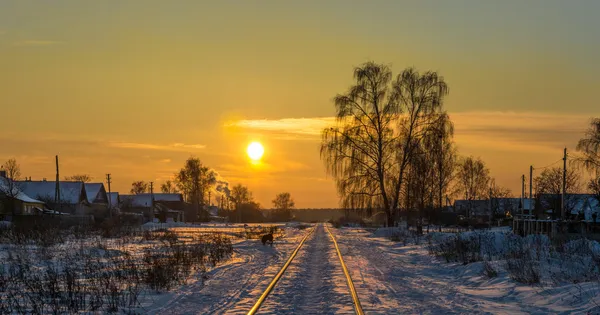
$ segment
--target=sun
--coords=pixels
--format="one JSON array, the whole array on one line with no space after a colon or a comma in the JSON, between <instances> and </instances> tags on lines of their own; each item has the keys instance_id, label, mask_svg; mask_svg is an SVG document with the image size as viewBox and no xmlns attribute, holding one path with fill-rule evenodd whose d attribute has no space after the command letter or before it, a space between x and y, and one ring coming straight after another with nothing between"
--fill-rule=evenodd
<instances>
[{"instance_id":1,"label":"sun","mask_svg":"<svg viewBox=\"0 0 600 315\"><path fill-rule=\"evenodd\" d=\"M253 142L248 145L247 149L247 153L250 159L254 161L259 161L262 157L264 153L264 148L262 144L258 142Z\"/></svg>"}]
</instances>

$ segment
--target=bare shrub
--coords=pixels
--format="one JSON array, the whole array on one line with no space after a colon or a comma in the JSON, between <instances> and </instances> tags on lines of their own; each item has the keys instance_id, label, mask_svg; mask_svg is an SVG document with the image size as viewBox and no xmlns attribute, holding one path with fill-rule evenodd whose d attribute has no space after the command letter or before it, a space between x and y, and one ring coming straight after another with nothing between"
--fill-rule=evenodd
<instances>
[{"instance_id":1,"label":"bare shrub","mask_svg":"<svg viewBox=\"0 0 600 315\"><path fill-rule=\"evenodd\" d=\"M540 283L541 277L539 265L539 262L531 259L531 257L527 257L525 258L512 258L506 260L506 270L508 271L510 278L517 282L525 284L536 284Z\"/></svg>"},{"instance_id":2,"label":"bare shrub","mask_svg":"<svg viewBox=\"0 0 600 315\"><path fill-rule=\"evenodd\" d=\"M483 274L488 278L494 278L498 276L498 272L497 271L494 267L489 261L485 260L483 263Z\"/></svg>"}]
</instances>

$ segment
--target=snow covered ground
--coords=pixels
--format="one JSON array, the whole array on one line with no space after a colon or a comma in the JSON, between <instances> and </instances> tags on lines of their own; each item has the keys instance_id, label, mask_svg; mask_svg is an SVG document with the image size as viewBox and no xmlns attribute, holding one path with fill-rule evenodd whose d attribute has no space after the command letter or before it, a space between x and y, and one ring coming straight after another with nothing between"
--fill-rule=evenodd
<instances>
[{"instance_id":1,"label":"snow covered ground","mask_svg":"<svg viewBox=\"0 0 600 315\"><path fill-rule=\"evenodd\" d=\"M260 240L245 240L234 243L234 254L231 260L209 271L205 282L195 281L176 290L155 297L153 303L143 308L150 314L245 314L249 311L300 241L311 229L298 229L293 226L286 227L284 225L285 237L274 240L274 246L263 246ZM229 228L222 226L215 226L215 228Z\"/></svg>"},{"instance_id":2,"label":"snow covered ground","mask_svg":"<svg viewBox=\"0 0 600 315\"><path fill-rule=\"evenodd\" d=\"M495 277L484 277L484 261L464 264L446 261L431 255L426 238L421 238L418 244L406 232L381 229L375 231L361 228L329 228L336 238L366 314L600 314L600 277L594 278L598 273L595 257L600 257L600 244L593 242L581 241L566 243L564 252L555 252L542 237L518 240L536 245L536 258L544 261L540 284L526 285L513 280L499 254L488 259L498 273ZM304 236L312 230L313 226L294 224L277 224L282 229L273 246L263 246L259 239L247 239L243 231L263 228L256 224L251 226L218 224L204 225L172 224L165 226L146 225L143 229L153 231L167 229L175 231L181 239L202 233L218 232L230 236L233 247L232 257L203 272L197 272L184 284L162 292L144 291L134 312L148 314L247 314ZM353 314L354 310L345 278L332 242L322 225L318 224L261 308L258 314ZM137 252L154 243L150 241L126 243L119 239L102 242L102 247L109 252L112 248ZM492 247L502 247L505 241L515 236L499 230L490 234ZM431 233L431 239L437 241L457 235L450 233ZM480 237L473 232L464 232L459 237ZM592 256L578 255L587 247ZM97 247L97 240L84 246ZM66 243L58 246L71 246Z\"/></svg>"},{"instance_id":3,"label":"snow covered ground","mask_svg":"<svg viewBox=\"0 0 600 315\"><path fill-rule=\"evenodd\" d=\"M360 228L345 228L331 231L338 235L339 246L352 277L364 310L368 314L565 314L598 314L598 283L566 284L555 286L518 284L510 278L506 272L499 270L498 276L490 279L483 276L483 262L467 264L447 263L429 255L425 244L404 246L401 242L393 242L386 238L376 237L372 233Z\"/></svg>"}]
</instances>

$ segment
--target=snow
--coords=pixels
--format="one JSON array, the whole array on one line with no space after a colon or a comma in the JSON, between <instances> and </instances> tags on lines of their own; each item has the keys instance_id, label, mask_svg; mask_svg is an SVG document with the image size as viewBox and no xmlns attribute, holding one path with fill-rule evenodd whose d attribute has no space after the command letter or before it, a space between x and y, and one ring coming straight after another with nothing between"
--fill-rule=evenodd
<instances>
[{"instance_id":1,"label":"snow","mask_svg":"<svg viewBox=\"0 0 600 315\"><path fill-rule=\"evenodd\" d=\"M149 314L246 314L251 308L283 265L302 238L308 233L309 229L300 230L293 228L284 228L284 238L275 239L273 246L263 246L259 240L244 240L234 244L234 254L231 260L207 272L208 279L204 283L198 281L182 286L179 290L164 294L150 305L145 308ZM239 225L210 224L209 227L224 229L237 227Z\"/></svg>"},{"instance_id":2,"label":"snow","mask_svg":"<svg viewBox=\"0 0 600 315\"><path fill-rule=\"evenodd\" d=\"M578 240L567 242L558 250L546 236L533 235L523 238L512 234L505 228L458 233L431 233L425 237L418 238L402 228L367 229L363 228L329 228L335 236L364 310L365 314L545 314L600 313L600 277L597 269L600 256L600 243L589 240ZM198 272L185 283L167 292L144 292L138 312L152 314L246 314L255 303L303 237L313 230L313 225L294 222L277 224L282 231L276 238L273 246L265 246L257 239L245 239L237 237L245 230L267 227L272 224L234 224L212 223L194 224L172 222L168 223L146 223L143 230L171 229L183 238L189 233L222 233L231 237L234 251L232 258L202 272ZM260 309L258 314L353 314L354 310L349 290L332 241L321 225L317 225ZM460 262L447 262L431 255L428 246L433 243L456 239L480 242L481 257L486 260L464 264ZM539 284L529 285L516 282L508 271L506 255L515 249L511 245L523 249L541 271L542 279ZM119 248L120 239L111 240L100 249L93 240L88 247L102 257ZM141 242L120 249L142 252L149 243ZM483 271L486 263L497 272L497 276L487 278ZM411 236L407 243L389 240L399 236Z\"/></svg>"},{"instance_id":3,"label":"snow","mask_svg":"<svg viewBox=\"0 0 600 315\"><path fill-rule=\"evenodd\" d=\"M353 279L365 313L370 314L412 313L431 314L454 314L458 313L481 314L562 314L599 312L600 290L600 282L544 284L532 285L520 284L511 279L507 272L502 269L503 261L492 262L499 275L490 279L482 275L483 261L465 265L457 263L447 263L432 256L427 251L425 242L405 246L386 237L380 237L384 232L372 233L364 229L332 229L338 236L338 244ZM513 236L501 231L489 232L489 241L499 252L505 249L505 239ZM546 237L532 236L522 240L527 244L541 244L543 249L550 244ZM595 251L600 249L600 245L593 241L585 241L583 245ZM465 232L457 237L464 238L479 236L480 232ZM451 234L433 233L432 238L438 240L451 236Z\"/></svg>"}]
</instances>

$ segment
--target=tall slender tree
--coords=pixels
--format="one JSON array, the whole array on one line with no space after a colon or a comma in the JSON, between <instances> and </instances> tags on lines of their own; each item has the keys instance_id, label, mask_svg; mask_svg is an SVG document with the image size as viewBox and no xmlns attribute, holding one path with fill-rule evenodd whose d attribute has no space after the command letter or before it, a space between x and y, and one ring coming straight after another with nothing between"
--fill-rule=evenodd
<instances>
[{"instance_id":1,"label":"tall slender tree","mask_svg":"<svg viewBox=\"0 0 600 315\"><path fill-rule=\"evenodd\" d=\"M463 159L458 166L457 177L459 189L464 195L465 200L469 201L469 207L467 216L471 216L473 209L473 200L486 199L489 197L489 185L490 181L489 170L482 159L470 156Z\"/></svg>"},{"instance_id":2,"label":"tall slender tree","mask_svg":"<svg viewBox=\"0 0 600 315\"><path fill-rule=\"evenodd\" d=\"M324 130L322 135L321 156L327 168L328 173L334 177L342 206L361 209L370 208L382 209L386 213L388 226L393 225L399 209L399 203L407 169L414 152L425 134L435 127L436 118L441 112L443 100L448 91L446 84L434 71L421 74L410 68L405 70L394 80L389 66L368 62L354 69L354 83L345 94L338 94L334 99L337 120L335 126Z\"/></svg>"},{"instance_id":3,"label":"tall slender tree","mask_svg":"<svg viewBox=\"0 0 600 315\"><path fill-rule=\"evenodd\" d=\"M177 188L182 192L186 200L194 205L198 219L203 219L201 210L205 204L207 195L210 190L216 183L216 176L214 171L208 167L203 165L200 159L192 156L186 160L183 168L175 175Z\"/></svg>"},{"instance_id":4,"label":"tall slender tree","mask_svg":"<svg viewBox=\"0 0 600 315\"><path fill-rule=\"evenodd\" d=\"M591 173L592 177L587 184L588 188L595 196L600 205L600 118L593 118L588 129L585 131L585 136L578 141L577 149L581 154L574 160Z\"/></svg>"}]
</instances>

